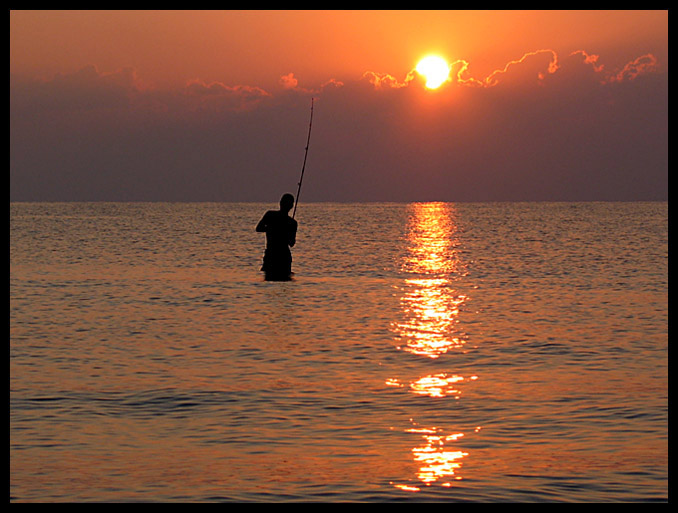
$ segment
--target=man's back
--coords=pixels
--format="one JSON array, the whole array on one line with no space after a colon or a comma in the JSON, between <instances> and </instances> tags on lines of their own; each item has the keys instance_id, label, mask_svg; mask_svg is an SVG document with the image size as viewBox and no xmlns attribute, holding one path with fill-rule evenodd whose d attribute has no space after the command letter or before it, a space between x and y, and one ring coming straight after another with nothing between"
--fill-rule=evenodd
<instances>
[{"instance_id":1,"label":"man's back","mask_svg":"<svg viewBox=\"0 0 678 513\"><path fill-rule=\"evenodd\" d=\"M290 217L288 213L293 203L292 195L284 195L281 201L281 209L277 211L271 210L266 212L256 227L256 232L266 232L266 248L262 270L266 272L267 277L275 276L277 278L289 278L291 271L292 256L289 248L296 243L297 221Z\"/></svg>"},{"instance_id":2,"label":"man's back","mask_svg":"<svg viewBox=\"0 0 678 513\"><path fill-rule=\"evenodd\" d=\"M294 246L296 237L297 222L288 216L286 212L270 210L266 213L257 227L257 231L266 233L267 248L274 249L285 249L283 248Z\"/></svg>"}]
</instances>

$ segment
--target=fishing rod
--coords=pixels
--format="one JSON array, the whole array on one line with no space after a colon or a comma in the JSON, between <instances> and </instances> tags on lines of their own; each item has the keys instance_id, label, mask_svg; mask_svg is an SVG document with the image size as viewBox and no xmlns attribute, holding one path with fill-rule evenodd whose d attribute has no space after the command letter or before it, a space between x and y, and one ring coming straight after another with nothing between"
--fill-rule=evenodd
<instances>
[{"instance_id":1,"label":"fishing rod","mask_svg":"<svg viewBox=\"0 0 678 513\"><path fill-rule=\"evenodd\" d=\"M310 141L311 132L313 115L313 106L314 98L311 98L311 108L310 115L309 128L307 140L307 144L305 150L305 154L302 167L300 179L298 183L298 187L296 197L292 218L294 219L299 198L301 188L303 180L306 163Z\"/></svg>"}]
</instances>

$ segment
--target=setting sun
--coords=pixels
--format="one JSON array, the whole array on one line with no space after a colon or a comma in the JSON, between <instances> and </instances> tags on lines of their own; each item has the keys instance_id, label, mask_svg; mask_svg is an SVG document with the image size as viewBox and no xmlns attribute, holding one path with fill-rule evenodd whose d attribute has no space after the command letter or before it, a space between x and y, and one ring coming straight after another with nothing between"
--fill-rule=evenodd
<instances>
[{"instance_id":1,"label":"setting sun","mask_svg":"<svg viewBox=\"0 0 678 513\"><path fill-rule=\"evenodd\" d=\"M436 89L446 81L449 79L449 66L445 59L436 55L432 56L428 56L420 60L415 68L418 73L425 77L426 81L426 87L430 89Z\"/></svg>"}]
</instances>

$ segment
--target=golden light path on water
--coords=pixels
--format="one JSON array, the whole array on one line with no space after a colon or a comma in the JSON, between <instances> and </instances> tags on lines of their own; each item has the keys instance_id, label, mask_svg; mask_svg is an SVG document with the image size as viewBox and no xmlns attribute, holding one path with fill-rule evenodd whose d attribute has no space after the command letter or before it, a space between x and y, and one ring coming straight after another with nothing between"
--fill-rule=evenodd
<instances>
[{"instance_id":1,"label":"golden light path on water","mask_svg":"<svg viewBox=\"0 0 678 513\"><path fill-rule=\"evenodd\" d=\"M403 316L402 320L396 323L394 328L399 337L407 343L401 348L406 351L436 359L451 350L462 347L464 343L463 339L455 334L455 326L459 312L459 307L468 299L462 294L456 294L451 285L451 277L465 274L456 252L455 226L451 216L450 205L442 203L414 203L408 230L408 251L402 264L402 269L409 277L405 279L401 301Z\"/></svg>"},{"instance_id":2,"label":"golden light path on water","mask_svg":"<svg viewBox=\"0 0 678 513\"><path fill-rule=\"evenodd\" d=\"M404 280L401 297L401 319L393 324L392 328L401 344L398 348L417 357L437 359L452 351L459 350L465 345L464 337L457 328L459 310L468 298L454 290L453 281L466 273L457 253L457 228L454 222L455 213L451 205L442 203L419 203L412 205L407 237L408 248L402 263L402 269L408 277ZM462 478L459 474L463 460L469 453L453 446L465 435L461 432L449 432L441 426L421 426L412 418L412 426L405 431L418 435L421 441L412 449L412 458L419 468L416 474L417 484L391 483L398 489L415 492L420 491L420 486L430 486L435 483L447 488ZM425 375L405 383L396 377L387 379L386 386L408 388L411 393L434 400L443 400L447 398L460 399L462 393L459 385L476 380L477 376L462 376L455 373L440 372Z\"/></svg>"}]
</instances>

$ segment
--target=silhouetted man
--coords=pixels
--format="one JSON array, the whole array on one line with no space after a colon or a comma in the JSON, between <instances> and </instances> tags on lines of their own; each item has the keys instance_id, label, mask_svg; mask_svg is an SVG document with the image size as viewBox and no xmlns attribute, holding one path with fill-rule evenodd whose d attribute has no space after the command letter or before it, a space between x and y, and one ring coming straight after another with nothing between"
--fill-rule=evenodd
<instances>
[{"instance_id":1,"label":"silhouetted man","mask_svg":"<svg viewBox=\"0 0 678 513\"><path fill-rule=\"evenodd\" d=\"M256 227L256 232L266 232L266 247L261 270L265 272L266 280L289 280L291 276L291 268L292 258L290 247L294 246L296 239L297 221L287 215L294 205L294 198L292 194L284 194L280 201L280 210L268 210Z\"/></svg>"}]
</instances>

